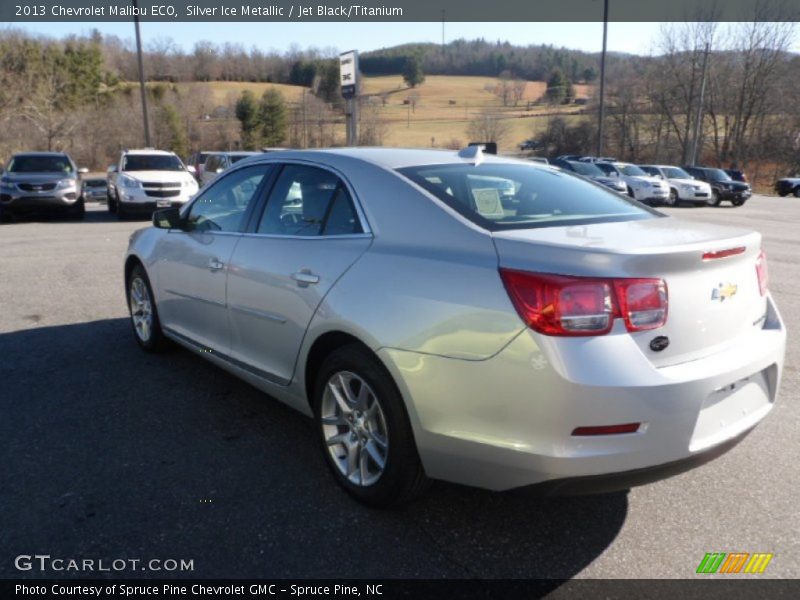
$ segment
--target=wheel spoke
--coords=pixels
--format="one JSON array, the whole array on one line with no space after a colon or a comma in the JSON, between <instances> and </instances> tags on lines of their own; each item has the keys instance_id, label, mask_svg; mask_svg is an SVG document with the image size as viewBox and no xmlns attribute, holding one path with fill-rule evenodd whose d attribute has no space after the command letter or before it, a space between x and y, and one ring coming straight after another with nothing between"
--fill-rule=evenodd
<instances>
[{"instance_id":1,"label":"wheel spoke","mask_svg":"<svg viewBox=\"0 0 800 600\"><path fill-rule=\"evenodd\" d=\"M367 410L368 402L369 397L371 396L369 388L364 382L362 382L359 391L358 395L355 401L355 405L357 409L362 410ZM374 408L377 403L373 402L372 408Z\"/></svg>"},{"instance_id":2,"label":"wheel spoke","mask_svg":"<svg viewBox=\"0 0 800 600\"><path fill-rule=\"evenodd\" d=\"M379 434L377 432L371 431L369 435L372 441L373 441L385 451L388 445L385 439Z\"/></svg>"},{"instance_id":3,"label":"wheel spoke","mask_svg":"<svg viewBox=\"0 0 800 600\"><path fill-rule=\"evenodd\" d=\"M360 481L362 485L366 485L365 484L369 478L368 459L368 453L364 451L363 447L359 449L359 461Z\"/></svg>"},{"instance_id":4,"label":"wheel spoke","mask_svg":"<svg viewBox=\"0 0 800 600\"><path fill-rule=\"evenodd\" d=\"M374 439L369 441L365 447L368 454L379 468L382 470L385 468L385 459L380 453L376 447Z\"/></svg>"},{"instance_id":5,"label":"wheel spoke","mask_svg":"<svg viewBox=\"0 0 800 600\"><path fill-rule=\"evenodd\" d=\"M334 415L322 417L321 421L323 425L344 425L346 421L341 414L337 414L339 415Z\"/></svg>"},{"instance_id":6,"label":"wheel spoke","mask_svg":"<svg viewBox=\"0 0 800 600\"><path fill-rule=\"evenodd\" d=\"M328 383L328 387L332 394L336 402L341 410L343 414L349 414L352 410L342 394L335 384L332 381Z\"/></svg>"},{"instance_id":7,"label":"wheel spoke","mask_svg":"<svg viewBox=\"0 0 800 600\"><path fill-rule=\"evenodd\" d=\"M351 478L358 468L359 458L359 447L357 443L353 443L346 447L347 452L346 461L346 477Z\"/></svg>"},{"instance_id":8,"label":"wheel spoke","mask_svg":"<svg viewBox=\"0 0 800 600\"><path fill-rule=\"evenodd\" d=\"M326 440L326 444L329 446L333 446L337 444L343 444L347 447L347 442L350 435L349 432L346 432L335 435L331 437Z\"/></svg>"},{"instance_id":9,"label":"wheel spoke","mask_svg":"<svg viewBox=\"0 0 800 600\"><path fill-rule=\"evenodd\" d=\"M352 407L356 404L356 400L351 389L350 384L352 380L352 377L348 376L346 380L344 374L340 373L338 377L342 390L346 397L348 405Z\"/></svg>"}]
</instances>

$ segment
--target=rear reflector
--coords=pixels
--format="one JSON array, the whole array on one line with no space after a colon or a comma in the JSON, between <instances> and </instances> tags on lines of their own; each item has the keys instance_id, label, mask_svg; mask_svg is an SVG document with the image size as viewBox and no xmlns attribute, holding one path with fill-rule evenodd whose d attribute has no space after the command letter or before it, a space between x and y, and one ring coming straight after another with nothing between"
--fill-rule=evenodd
<instances>
[{"instance_id":1,"label":"rear reflector","mask_svg":"<svg viewBox=\"0 0 800 600\"><path fill-rule=\"evenodd\" d=\"M642 423L628 423L623 424L604 426L578 427L573 430L572 436L585 436L612 435L634 433L638 431Z\"/></svg>"},{"instance_id":2,"label":"rear reflector","mask_svg":"<svg viewBox=\"0 0 800 600\"><path fill-rule=\"evenodd\" d=\"M604 335L612 329L614 318L623 318L627 329L632 332L658 328L665 324L667 317L667 285L662 279L632 278L600 279L525 272L500 268L500 274L511 300L520 316L529 327L542 334L556 336L581 336Z\"/></svg>"},{"instance_id":3,"label":"rear reflector","mask_svg":"<svg viewBox=\"0 0 800 600\"><path fill-rule=\"evenodd\" d=\"M763 297L766 293L768 288L768 272L765 252L762 250L760 253L756 262L756 270L759 286L760 293Z\"/></svg>"},{"instance_id":4,"label":"rear reflector","mask_svg":"<svg viewBox=\"0 0 800 600\"><path fill-rule=\"evenodd\" d=\"M720 259L744 253L747 247L736 247L717 251L713 251L705 252L702 256L703 261L708 260Z\"/></svg>"}]
</instances>

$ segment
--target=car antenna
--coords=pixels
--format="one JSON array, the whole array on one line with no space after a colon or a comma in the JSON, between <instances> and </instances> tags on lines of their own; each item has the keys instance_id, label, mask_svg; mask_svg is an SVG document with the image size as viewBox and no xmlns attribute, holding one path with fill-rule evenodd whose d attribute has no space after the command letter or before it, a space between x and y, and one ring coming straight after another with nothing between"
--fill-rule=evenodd
<instances>
[{"instance_id":1,"label":"car antenna","mask_svg":"<svg viewBox=\"0 0 800 600\"><path fill-rule=\"evenodd\" d=\"M458 157L465 159L470 159L475 166L479 165L483 162L484 158L483 150L482 146L478 145L473 145L464 148L458 152Z\"/></svg>"}]
</instances>

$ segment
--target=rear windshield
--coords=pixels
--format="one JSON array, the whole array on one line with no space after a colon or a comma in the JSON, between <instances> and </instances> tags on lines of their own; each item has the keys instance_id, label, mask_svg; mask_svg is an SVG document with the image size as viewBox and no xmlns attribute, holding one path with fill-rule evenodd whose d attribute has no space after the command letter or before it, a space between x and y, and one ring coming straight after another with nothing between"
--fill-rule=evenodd
<instances>
[{"instance_id":1,"label":"rear windshield","mask_svg":"<svg viewBox=\"0 0 800 600\"><path fill-rule=\"evenodd\" d=\"M606 174L598 167L594 164L574 161L569 163L571 165L575 172L588 177L601 177Z\"/></svg>"},{"instance_id":2,"label":"rear windshield","mask_svg":"<svg viewBox=\"0 0 800 600\"><path fill-rule=\"evenodd\" d=\"M85 187L106 187L106 180L102 179L88 179L83 182Z\"/></svg>"},{"instance_id":3,"label":"rear windshield","mask_svg":"<svg viewBox=\"0 0 800 600\"><path fill-rule=\"evenodd\" d=\"M124 171L138 171L155 170L162 171L166 170L181 171L185 169L180 159L173 155L145 154L138 155L136 154L127 154L124 159L122 169Z\"/></svg>"},{"instance_id":4,"label":"rear windshield","mask_svg":"<svg viewBox=\"0 0 800 600\"><path fill-rule=\"evenodd\" d=\"M482 165L462 164L430 165L401 168L397 170L473 222L489 230L500 230L649 219L661 215L655 211L577 176L552 169L509 163L491 163Z\"/></svg>"},{"instance_id":5,"label":"rear windshield","mask_svg":"<svg viewBox=\"0 0 800 600\"><path fill-rule=\"evenodd\" d=\"M30 155L28 156L17 156L12 158L7 168L8 172L27 173L54 172L73 173L73 168L67 156Z\"/></svg>"}]
</instances>

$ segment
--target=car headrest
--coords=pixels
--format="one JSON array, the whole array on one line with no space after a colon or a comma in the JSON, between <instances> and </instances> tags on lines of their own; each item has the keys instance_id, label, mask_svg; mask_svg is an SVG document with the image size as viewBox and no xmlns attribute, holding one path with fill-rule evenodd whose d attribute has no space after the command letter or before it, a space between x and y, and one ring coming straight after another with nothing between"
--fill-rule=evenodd
<instances>
[{"instance_id":1,"label":"car headrest","mask_svg":"<svg viewBox=\"0 0 800 600\"><path fill-rule=\"evenodd\" d=\"M311 223L321 223L325 215L330 198L334 190L308 186L304 186L302 192L302 201L303 221Z\"/></svg>"}]
</instances>

